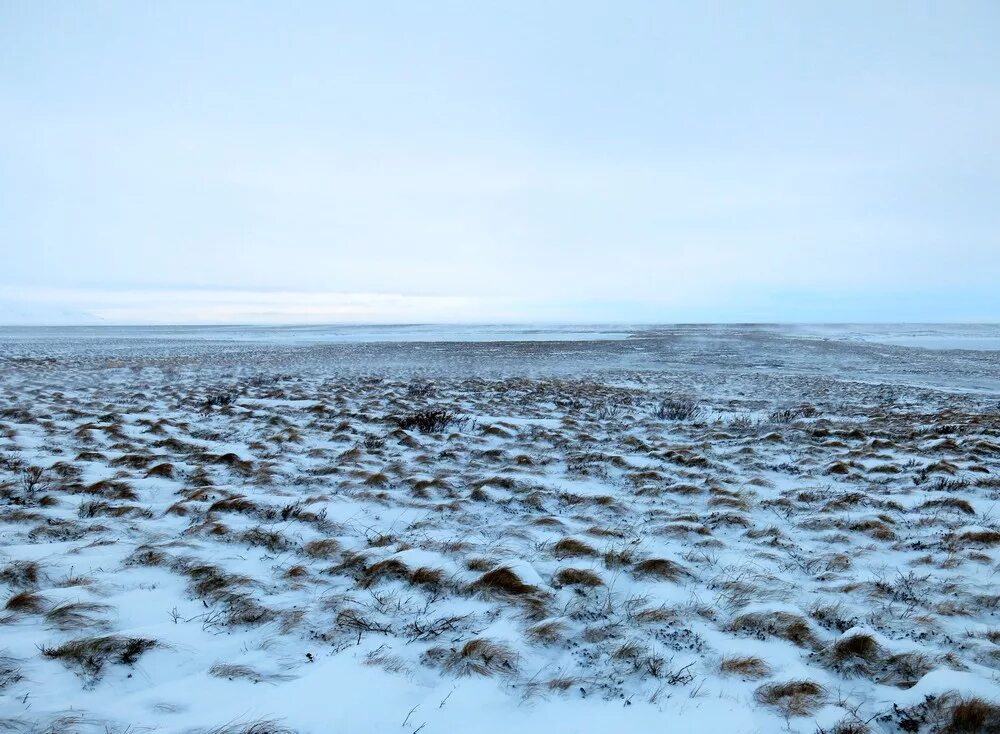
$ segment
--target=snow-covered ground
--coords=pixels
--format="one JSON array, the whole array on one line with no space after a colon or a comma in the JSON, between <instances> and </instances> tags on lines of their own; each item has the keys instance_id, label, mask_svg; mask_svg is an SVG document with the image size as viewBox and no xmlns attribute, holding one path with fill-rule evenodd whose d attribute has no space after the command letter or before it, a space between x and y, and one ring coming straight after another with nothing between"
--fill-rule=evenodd
<instances>
[{"instance_id":1,"label":"snow-covered ground","mask_svg":"<svg viewBox=\"0 0 1000 734\"><path fill-rule=\"evenodd\" d=\"M416 733L727 732L1000 732L1000 638L1000 352L986 348L997 327L975 327L976 349L943 350L901 343L906 328L656 327L383 328L346 338L343 331L82 329L0 329L0 705L0 729L18 732ZM935 328L934 336L969 343L969 327Z\"/></svg>"}]
</instances>

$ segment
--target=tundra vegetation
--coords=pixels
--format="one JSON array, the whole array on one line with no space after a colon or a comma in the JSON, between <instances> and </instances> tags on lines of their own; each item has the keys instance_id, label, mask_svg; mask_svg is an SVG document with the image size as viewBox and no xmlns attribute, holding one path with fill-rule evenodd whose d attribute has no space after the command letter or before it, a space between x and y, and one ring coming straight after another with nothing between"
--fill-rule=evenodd
<instances>
[{"instance_id":1,"label":"tundra vegetation","mask_svg":"<svg viewBox=\"0 0 1000 734\"><path fill-rule=\"evenodd\" d=\"M1000 732L997 695L1000 666L1000 407L996 393L923 386L889 376L860 380L838 375L836 351L823 369L759 372L757 357L737 369L697 371L628 364L621 352L598 370L561 363L553 347L508 344L506 362L490 372L486 347L443 346L430 364L408 362L403 347L343 347L336 352L266 346L235 350L193 341L164 346L27 342L6 346L0 366L0 727L19 732L310 732L308 710L325 715L355 696L390 716L401 733L442 731L465 691L495 691L494 712L559 711L640 710L668 731L673 716L711 724L720 710L755 732ZM943 375L948 362L928 356L913 369ZM375 703L373 682L394 693ZM327 701L320 680L341 698Z\"/></svg>"}]
</instances>

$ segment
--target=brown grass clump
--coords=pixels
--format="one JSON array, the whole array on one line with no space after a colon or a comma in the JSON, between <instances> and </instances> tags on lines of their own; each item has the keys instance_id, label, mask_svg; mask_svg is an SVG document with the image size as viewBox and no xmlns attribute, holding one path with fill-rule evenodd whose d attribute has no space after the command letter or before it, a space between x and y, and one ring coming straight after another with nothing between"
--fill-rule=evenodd
<instances>
[{"instance_id":1,"label":"brown grass clump","mask_svg":"<svg viewBox=\"0 0 1000 734\"><path fill-rule=\"evenodd\" d=\"M552 548L553 555L559 559L570 557L592 557L597 555L597 551L589 545L579 540L572 538L563 538L554 544Z\"/></svg>"},{"instance_id":2,"label":"brown grass clump","mask_svg":"<svg viewBox=\"0 0 1000 734\"><path fill-rule=\"evenodd\" d=\"M160 567L169 565L172 559L168 554L152 546L146 545L139 545L123 562L125 566L147 566Z\"/></svg>"},{"instance_id":3,"label":"brown grass clump","mask_svg":"<svg viewBox=\"0 0 1000 734\"><path fill-rule=\"evenodd\" d=\"M529 628L526 632L528 638L541 644L554 644L563 641L566 629L564 624L555 620L550 620L535 625Z\"/></svg>"},{"instance_id":4,"label":"brown grass clump","mask_svg":"<svg viewBox=\"0 0 1000 734\"><path fill-rule=\"evenodd\" d=\"M515 672L517 668L517 654L505 645L483 638L477 638L466 642L458 651L453 651L445 660L445 668L458 675L477 675L490 676L498 674L506 674Z\"/></svg>"},{"instance_id":5,"label":"brown grass clump","mask_svg":"<svg viewBox=\"0 0 1000 734\"><path fill-rule=\"evenodd\" d=\"M409 576L410 570L403 561L393 558L389 558L374 564L365 569L360 585L364 588L371 586L384 579L403 579Z\"/></svg>"},{"instance_id":6,"label":"brown grass clump","mask_svg":"<svg viewBox=\"0 0 1000 734\"><path fill-rule=\"evenodd\" d=\"M757 679L766 677L771 674L771 667L762 659L755 656L744 656L740 657L729 657L723 658L720 664L720 672L728 674L737 675L746 679Z\"/></svg>"},{"instance_id":7,"label":"brown grass clump","mask_svg":"<svg viewBox=\"0 0 1000 734\"><path fill-rule=\"evenodd\" d=\"M854 658L859 658L870 661L875 660L879 656L880 648L876 640L868 634L858 633L847 637L843 637L833 645L832 652L835 660L842 661Z\"/></svg>"},{"instance_id":8,"label":"brown grass clump","mask_svg":"<svg viewBox=\"0 0 1000 734\"><path fill-rule=\"evenodd\" d=\"M844 675L869 675L871 668L882 656L882 651L880 646L872 636L862 633L857 633L847 637L843 637L833 644L829 650L828 655L831 665Z\"/></svg>"},{"instance_id":9,"label":"brown grass clump","mask_svg":"<svg viewBox=\"0 0 1000 734\"><path fill-rule=\"evenodd\" d=\"M199 564L186 568L185 572L191 580L191 590L196 596L214 599L229 593L232 587L248 583L249 579L245 577L229 573L221 567L209 564Z\"/></svg>"},{"instance_id":10,"label":"brown grass clump","mask_svg":"<svg viewBox=\"0 0 1000 734\"><path fill-rule=\"evenodd\" d=\"M487 558L479 557L470 557L465 562L465 566L469 571L484 572L495 566L495 561Z\"/></svg>"},{"instance_id":11,"label":"brown grass clump","mask_svg":"<svg viewBox=\"0 0 1000 734\"><path fill-rule=\"evenodd\" d=\"M256 526L241 533L239 537L241 541L250 545L262 547L271 553L277 553L288 550L292 547L292 543L277 531L268 530L261 526Z\"/></svg>"},{"instance_id":12,"label":"brown grass clump","mask_svg":"<svg viewBox=\"0 0 1000 734\"><path fill-rule=\"evenodd\" d=\"M728 626L729 631L754 634L762 638L769 636L775 636L789 641L800 646L806 646L814 644L816 640L806 619L794 614L780 612L752 613L742 615L733 620Z\"/></svg>"},{"instance_id":13,"label":"brown grass clump","mask_svg":"<svg viewBox=\"0 0 1000 734\"><path fill-rule=\"evenodd\" d=\"M303 551L306 555L312 558L329 559L338 553L341 548L340 542L335 539L329 538L325 539L320 539L311 541L305 544Z\"/></svg>"},{"instance_id":14,"label":"brown grass clump","mask_svg":"<svg viewBox=\"0 0 1000 734\"><path fill-rule=\"evenodd\" d=\"M158 477L172 479L175 477L175 469L174 465L168 462L164 462L154 466L147 470L145 476L148 477Z\"/></svg>"},{"instance_id":15,"label":"brown grass clump","mask_svg":"<svg viewBox=\"0 0 1000 734\"><path fill-rule=\"evenodd\" d=\"M82 503L78 509L78 513L81 518L91 518L101 516L121 518L130 517L148 519L153 517L153 513L148 509L132 505L115 505L104 501L94 500Z\"/></svg>"},{"instance_id":16,"label":"brown grass clump","mask_svg":"<svg viewBox=\"0 0 1000 734\"><path fill-rule=\"evenodd\" d=\"M6 566L0 573L0 581L14 588L33 588L37 586L39 580L41 568L37 562L31 561L14 561Z\"/></svg>"},{"instance_id":17,"label":"brown grass clump","mask_svg":"<svg viewBox=\"0 0 1000 734\"><path fill-rule=\"evenodd\" d=\"M43 612L47 604L45 598L39 594L25 590L15 594L9 598L4 607L8 611L26 614L37 614Z\"/></svg>"},{"instance_id":18,"label":"brown grass clump","mask_svg":"<svg viewBox=\"0 0 1000 734\"><path fill-rule=\"evenodd\" d=\"M294 730L281 725L279 721L262 719L256 721L244 723L229 723L209 729L201 729L193 730L191 734L297 734Z\"/></svg>"},{"instance_id":19,"label":"brown grass clump","mask_svg":"<svg viewBox=\"0 0 1000 734\"><path fill-rule=\"evenodd\" d=\"M208 674L214 677L225 678L229 680L242 679L249 680L255 683L260 682L266 678L250 666L243 665L218 663L213 665L209 669Z\"/></svg>"},{"instance_id":20,"label":"brown grass clump","mask_svg":"<svg viewBox=\"0 0 1000 734\"><path fill-rule=\"evenodd\" d=\"M951 711L951 719L946 730L947 734L989 734L1000 731L1000 704L990 702L978 697L968 697L960 700Z\"/></svg>"},{"instance_id":21,"label":"brown grass clump","mask_svg":"<svg viewBox=\"0 0 1000 734\"><path fill-rule=\"evenodd\" d=\"M633 552L627 549L618 549L616 550L609 550L604 553L603 557L604 565L609 569L615 569L631 565L635 560Z\"/></svg>"},{"instance_id":22,"label":"brown grass clump","mask_svg":"<svg viewBox=\"0 0 1000 734\"><path fill-rule=\"evenodd\" d=\"M108 605L92 602L65 602L55 606L46 613L45 618L47 623L62 631L68 631L102 627L106 625L106 620L97 616L106 612L112 608Z\"/></svg>"},{"instance_id":23,"label":"brown grass clump","mask_svg":"<svg viewBox=\"0 0 1000 734\"><path fill-rule=\"evenodd\" d=\"M240 494L236 496L230 497L218 500L208 507L207 512L208 516L216 512L226 512L248 514L256 513L259 509L258 505Z\"/></svg>"},{"instance_id":24,"label":"brown grass clump","mask_svg":"<svg viewBox=\"0 0 1000 734\"><path fill-rule=\"evenodd\" d=\"M879 683L905 689L911 688L925 675L935 668L935 662L927 655L917 652L911 652L891 655L881 662L880 673L876 678Z\"/></svg>"},{"instance_id":25,"label":"brown grass clump","mask_svg":"<svg viewBox=\"0 0 1000 734\"><path fill-rule=\"evenodd\" d=\"M887 541L896 539L896 533L884 522L877 519L867 519L850 524L848 528L853 531L866 533L873 538Z\"/></svg>"},{"instance_id":26,"label":"brown grass clump","mask_svg":"<svg viewBox=\"0 0 1000 734\"><path fill-rule=\"evenodd\" d=\"M444 572L439 569L427 567L419 567L411 573L409 579L411 583L420 586L436 587L441 585L444 579Z\"/></svg>"},{"instance_id":27,"label":"brown grass clump","mask_svg":"<svg viewBox=\"0 0 1000 734\"><path fill-rule=\"evenodd\" d=\"M134 454L126 454L109 462L109 465L113 467L126 467L134 469L145 469L154 457L148 455L132 453Z\"/></svg>"},{"instance_id":28,"label":"brown grass clump","mask_svg":"<svg viewBox=\"0 0 1000 734\"><path fill-rule=\"evenodd\" d=\"M968 542L986 545L993 545L1000 544L1000 532L996 531L969 531L961 534L960 539Z\"/></svg>"},{"instance_id":29,"label":"brown grass clump","mask_svg":"<svg viewBox=\"0 0 1000 734\"><path fill-rule=\"evenodd\" d=\"M671 560L658 558L644 560L638 563L633 566L633 572L637 577L644 578L653 578L676 582L688 573L683 567Z\"/></svg>"},{"instance_id":30,"label":"brown grass clump","mask_svg":"<svg viewBox=\"0 0 1000 734\"><path fill-rule=\"evenodd\" d=\"M538 591L537 587L524 583L514 571L506 567L500 567L485 573L470 586L475 591L490 591L508 595L526 595Z\"/></svg>"},{"instance_id":31,"label":"brown grass clump","mask_svg":"<svg viewBox=\"0 0 1000 734\"><path fill-rule=\"evenodd\" d=\"M862 721L854 719L845 719L835 724L831 729L818 729L816 734L870 734L870 728Z\"/></svg>"},{"instance_id":32,"label":"brown grass clump","mask_svg":"<svg viewBox=\"0 0 1000 734\"><path fill-rule=\"evenodd\" d=\"M77 639L56 647L41 647L42 655L48 658L58 660L67 667L87 677L98 679L107 663L118 663L129 666L134 665L145 652L158 646L156 641L144 638L134 638L113 635L101 637Z\"/></svg>"},{"instance_id":33,"label":"brown grass clump","mask_svg":"<svg viewBox=\"0 0 1000 734\"><path fill-rule=\"evenodd\" d=\"M969 515L976 515L975 511L972 505L966 499L948 497L930 500L923 503L917 507L918 510L929 509L951 509Z\"/></svg>"},{"instance_id":34,"label":"brown grass clump","mask_svg":"<svg viewBox=\"0 0 1000 734\"><path fill-rule=\"evenodd\" d=\"M600 575L593 571L584 569L566 568L557 572L554 577L553 582L555 586L576 586L595 587L603 585L603 581Z\"/></svg>"},{"instance_id":35,"label":"brown grass clump","mask_svg":"<svg viewBox=\"0 0 1000 734\"><path fill-rule=\"evenodd\" d=\"M812 681L803 680L768 684L758 687L755 692L755 698L759 703L776 708L787 716L802 716L810 714L821 705L825 692L822 686Z\"/></svg>"},{"instance_id":36,"label":"brown grass clump","mask_svg":"<svg viewBox=\"0 0 1000 734\"><path fill-rule=\"evenodd\" d=\"M125 500L134 501L138 499L138 496L133 488L125 482L113 479L106 479L95 482L80 489L81 493L99 495L111 500Z\"/></svg>"}]
</instances>

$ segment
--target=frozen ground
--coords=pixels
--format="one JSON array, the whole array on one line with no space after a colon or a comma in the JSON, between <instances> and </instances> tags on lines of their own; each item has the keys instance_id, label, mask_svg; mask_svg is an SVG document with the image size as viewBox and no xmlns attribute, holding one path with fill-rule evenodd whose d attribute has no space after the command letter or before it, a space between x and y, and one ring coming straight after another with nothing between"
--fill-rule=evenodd
<instances>
[{"instance_id":1,"label":"frozen ground","mask_svg":"<svg viewBox=\"0 0 1000 734\"><path fill-rule=\"evenodd\" d=\"M0 703L0 732L334 733L569 732L1000 732L1000 362L997 327L675 327L658 328L382 327L375 329L0 329Z\"/></svg>"}]
</instances>

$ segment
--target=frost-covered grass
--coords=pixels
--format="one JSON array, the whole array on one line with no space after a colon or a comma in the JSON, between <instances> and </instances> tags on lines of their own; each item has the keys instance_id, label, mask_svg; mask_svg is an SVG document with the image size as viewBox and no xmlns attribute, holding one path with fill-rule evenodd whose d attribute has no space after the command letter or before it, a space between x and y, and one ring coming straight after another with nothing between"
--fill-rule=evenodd
<instances>
[{"instance_id":1,"label":"frost-covered grass","mask_svg":"<svg viewBox=\"0 0 1000 734\"><path fill-rule=\"evenodd\" d=\"M0 727L19 732L383 732L581 732L697 730L735 732L995 732L1000 726L1000 409L995 392L967 389L987 371L984 361L966 364L962 391L927 387L948 380L936 356L925 356L918 377L871 379L883 349L859 344L834 354L812 373L780 367L780 346L743 344L736 362L729 341L695 372L632 360L632 344L540 345L291 347L176 342L75 345L43 340L5 348L0 385ZM491 353L504 368L485 378L479 368ZM762 354L778 365L761 373Z\"/></svg>"}]
</instances>

